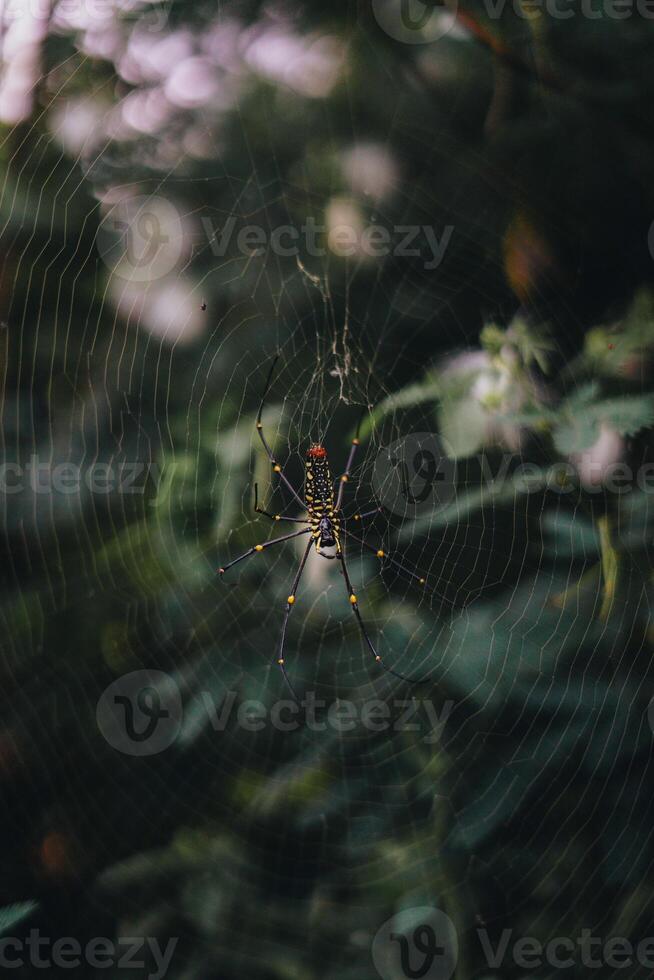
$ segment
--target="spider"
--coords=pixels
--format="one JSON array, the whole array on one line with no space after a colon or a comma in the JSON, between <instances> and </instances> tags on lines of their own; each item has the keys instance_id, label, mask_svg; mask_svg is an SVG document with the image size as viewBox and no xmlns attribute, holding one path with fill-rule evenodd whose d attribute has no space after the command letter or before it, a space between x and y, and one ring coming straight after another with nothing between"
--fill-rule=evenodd
<instances>
[{"instance_id":1,"label":"spider","mask_svg":"<svg viewBox=\"0 0 654 980\"><path fill-rule=\"evenodd\" d=\"M379 559L392 565L424 587L426 580L403 565L382 549L373 547L353 533L347 526L342 507L345 486L349 479L359 444L359 425L353 439L344 472L337 482L337 493L330 471L327 450L320 444L312 443L306 452L305 469L304 500L286 476L271 449L263 432L262 414L279 356L272 363L258 409L256 429L273 471L290 492L294 499L307 514L306 518L272 514L259 506L257 483L254 488L254 511L277 523L281 521L306 525L300 529L255 545L218 570L221 577L232 567L246 558L289 540L305 535L309 538L288 595L277 651L276 659L288 687L297 702L297 695L286 671L284 651L288 619L295 604L300 581L312 548L323 559L340 562L349 602L365 644L380 667L401 680L414 684L422 684L427 678L411 680L384 664L368 633L359 609L359 602L349 575L343 544L349 537L374 554ZM351 519L358 522L380 513L384 508L377 507L355 516Z\"/></svg>"}]
</instances>

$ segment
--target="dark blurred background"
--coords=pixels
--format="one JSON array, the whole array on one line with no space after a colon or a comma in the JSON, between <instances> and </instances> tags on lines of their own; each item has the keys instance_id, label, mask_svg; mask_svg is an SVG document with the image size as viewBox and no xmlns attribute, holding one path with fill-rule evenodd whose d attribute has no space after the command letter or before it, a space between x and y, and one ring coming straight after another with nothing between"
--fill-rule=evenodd
<instances>
[{"instance_id":1,"label":"dark blurred background","mask_svg":"<svg viewBox=\"0 0 654 980\"><path fill-rule=\"evenodd\" d=\"M636 947L653 936L652 579L654 240L654 13L646 3L459 0L458 6L375 0L371 3L143 2L136 0L14 0L0 7L2 502L1 934L14 976L43 975L26 942L31 935L79 943L135 937L175 949L159 975L149 947L139 963L51 960L53 975L284 980L395 978L631 977L649 976L654 960L605 951L614 938ZM337 475L359 424L362 444L345 495L346 516L385 506L355 533L399 557L401 570L349 540L350 569L370 633L387 663L419 686L383 672L363 645L338 571L312 554L289 625L285 660L296 691L352 705L353 724L280 726L269 712L290 694L274 661L286 599L303 547L292 541L241 563L221 581L216 569L280 528L253 511L254 484L267 510L299 513L285 487L276 489L253 423L274 355L280 355L262 416L270 443L298 489L308 443L324 440ZM418 928L430 906L449 918L440 960L420 951ZM576 952L549 954L524 962L513 945L525 936L540 944L564 936ZM451 465L438 487L419 453L438 434ZM366 725L363 708L375 700L388 706L386 725ZM417 506L409 506L390 459L403 460ZM142 728L153 738L129 739L129 710ZM408 973L395 929L413 949ZM602 939L587 962L589 934ZM251 724L254 701L265 721Z\"/></svg>"}]
</instances>

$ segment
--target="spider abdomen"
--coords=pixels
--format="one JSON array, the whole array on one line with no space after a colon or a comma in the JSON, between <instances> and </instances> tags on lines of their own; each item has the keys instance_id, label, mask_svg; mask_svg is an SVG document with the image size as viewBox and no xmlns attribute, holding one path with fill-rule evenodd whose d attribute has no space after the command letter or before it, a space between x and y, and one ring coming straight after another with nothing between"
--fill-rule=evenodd
<instances>
[{"instance_id":1,"label":"spider abdomen","mask_svg":"<svg viewBox=\"0 0 654 980\"><path fill-rule=\"evenodd\" d=\"M308 450L306 462L305 497L313 536L317 553L323 557L330 559L335 558L340 551L339 534L340 526L335 507L334 490L326 451L322 446L314 445Z\"/></svg>"}]
</instances>

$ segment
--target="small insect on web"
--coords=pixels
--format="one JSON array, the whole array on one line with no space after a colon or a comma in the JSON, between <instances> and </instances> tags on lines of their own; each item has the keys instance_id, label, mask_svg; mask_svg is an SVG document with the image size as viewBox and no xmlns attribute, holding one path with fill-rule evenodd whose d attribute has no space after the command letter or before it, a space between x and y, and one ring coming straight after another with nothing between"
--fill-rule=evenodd
<instances>
[{"instance_id":1,"label":"small insect on web","mask_svg":"<svg viewBox=\"0 0 654 980\"><path fill-rule=\"evenodd\" d=\"M232 567L250 556L287 541L308 534L309 539L292 583L287 600L277 651L276 659L288 687L297 702L298 697L286 671L284 652L288 619L297 599L297 593L312 547L321 558L340 562L349 602L354 613L362 638L379 666L400 680L415 684L426 683L430 678L409 678L384 664L368 633L359 609L359 603L349 575L343 544L349 538L408 576L422 587L427 581L381 549L368 544L349 529L342 508L345 486L349 479L360 441L358 428L350 449L344 472L337 481L338 492L331 476L327 452L322 445L312 443L306 452L304 498L285 475L264 435L261 418L279 355L273 360L259 405L256 423L256 429L273 470L307 516L303 517L291 517L271 513L258 506L258 488L255 483L254 511L276 522L285 522L306 525L299 529L255 545L218 570L221 577ZM350 519L360 522L382 512L380 506Z\"/></svg>"}]
</instances>

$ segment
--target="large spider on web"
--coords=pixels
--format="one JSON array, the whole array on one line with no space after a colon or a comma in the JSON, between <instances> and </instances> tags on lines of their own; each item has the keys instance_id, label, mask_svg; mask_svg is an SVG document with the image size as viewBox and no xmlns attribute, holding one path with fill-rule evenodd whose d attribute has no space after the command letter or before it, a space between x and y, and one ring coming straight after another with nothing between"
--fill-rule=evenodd
<instances>
[{"instance_id":1,"label":"large spider on web","mask_svg":"<svg viewBox=\"0 0 654 980\"><path fill-rule=\"evenodd\" d=\"M287 541L305 535L310 535L287 599L276 659L288 687L297 702L297 696L286 670L284 652L288 619L296 601L298 588L312 547L321 558L340 561L349 602L354 613L363 639L378 665L395 677L413 684L423 683L428 678L416 679L407 678L385 664L372 641L360 613L358 598L352 585L346 562L344 543L349 537L374 554L379 559L392 565L422 586L426 585L426 580L381 549L373 547L349 530L342 508L345 486L349 479L360 441L358 428L352 443L344 472L336 482L332 480L326 448L313 442L306 452L304 499L283 472L265 437L261 419L279 355L273 360L259 405L256 422L256 429L274 471L305 513L307 517L291 517L271 513L258 506L258 487L255 483L254 511L276 522L281 521L305 525L300 529L255 545L219 569L221 577L232 567L250 556ZM380 513L383 508L378 507L349 519L359 522Z\"/></svg>"}]
</instances>

